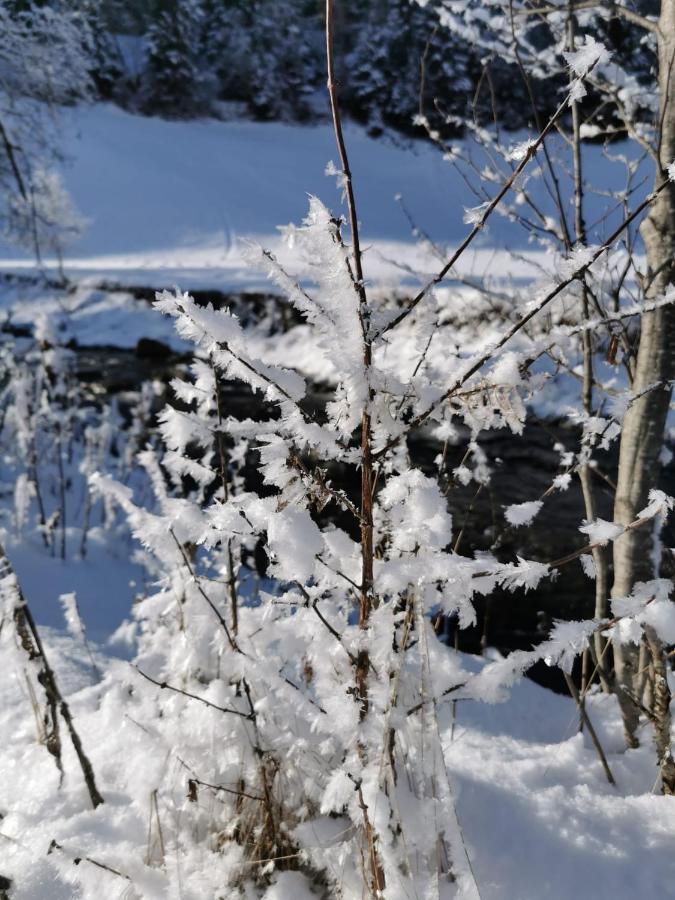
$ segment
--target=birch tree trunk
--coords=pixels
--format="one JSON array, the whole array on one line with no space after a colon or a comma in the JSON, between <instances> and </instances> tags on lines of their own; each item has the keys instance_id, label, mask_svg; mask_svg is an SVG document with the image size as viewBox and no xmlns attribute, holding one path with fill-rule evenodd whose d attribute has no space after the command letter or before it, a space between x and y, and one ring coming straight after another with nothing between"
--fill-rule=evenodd
<instances>
[{"instance_id":1,"label":"birch tree trunk","mask_svg":"<svg viewBox=\"0 0 675 900\"><path fill-rule=\"evenodd\" d=\"M648 391L629 407L623 424L614 512L614 521L624 524L631 522L646 504L649 490L656 485L665 424L671 396L670 382L675 376L675 308L668 306L643 314L632 392L636 396L658 383L657 388ZM645 247L647 266L644 297L647 302L660 296L675 280L675 193L672 185L658 195L641 227L641 234ZM660 100L660 129L656 178L657 187L667 179L666 167L675 160L675 80L673 73L675 58L675 0L662 0L657 34L658 48L658 89ZM650 529L634 529L614 543L614 570L613 597L627 596L637 581L653 578L653 538ZM637 693L638 649L635 645L615 648L615 666L627 746L637 746L638 708L628 697Z\"/></svg>"},{"instance_id":2,"label":"birch tree trunk","mask_svg":"<svg viewBox=\"0 0 675 900\"><path fill-rule=\"evenodd\" d=\"M670 707L671 695L667 677L668 663L664 652L664 648L653 629L647 627L645 638L651 656L654 669L654 698L652 708L654 719L655 741L661 778L661 789L664 794L675 795L675 761L672 756L671 745L671 720Z\"/></svg>"}]
</instances>

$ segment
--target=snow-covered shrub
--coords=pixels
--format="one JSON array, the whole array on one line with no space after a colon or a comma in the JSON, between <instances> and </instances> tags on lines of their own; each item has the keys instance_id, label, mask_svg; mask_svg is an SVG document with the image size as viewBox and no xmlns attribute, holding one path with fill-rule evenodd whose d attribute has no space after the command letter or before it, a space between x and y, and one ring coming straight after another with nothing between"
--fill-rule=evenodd
<instances>
[{"instance_id":1,"label":"snow-covered shrub","mask_svg":"<svg viewBox=\"0 0 675 900\"><path fill-rule=\"evenodd\" d=\"M62 557L86 554L88 531L96 526L112 527L116 522L112 508L95 499L89 489L90 476L103 469L142 489L146 482L136 459L138 452L149 441L156 387L151 383L144 384L137 396L127 398L128 410L120 411L118 397L108 399L91 390L78 377L76 351L69 347L68 316L46 313L39 316L32 336L6 339L0 347L0 445L3 454L0 478L3 483L13 485L14 507L12 530L17 537L29 536L35 528L49 551Z\"/></svg>"},{"instance_id":2,"label":"snow-covered shrub","mask_svg":"<svg viewBox=\"0 0 675 900\"><path fill-rule=\"evenodd\" d=\"M492 700L539 657L566 667L600 626L595 621L557 632L536 654L517 655L474 680L434 634L432 616L455 616L461 628L474 622L473 597L496 588L532 590L556 568L534 561L501 562L489 554L461 555L453 550L453 523L437 477L411 465L405 436L427 421L442 438L459 418L476 434L485 427L522 431L525 397L541 380L528 375L527 359L552 333L526 336L519 352L503 351L507 336L467 357L429 354L436 305L414 318L370 301L354 275L353 258L342 239L341 223L314 197L306 219L291 235L310 270L314 289L296 284L269 251L251 247L250 261L264 268L305 321L306 337L332 373L330 396L320 410L308 402L308 385L300 374L271 360L231 311L201 306L183 292L158 294L157 309L174 318L179 336L194 342L196 357L188 379L172 383L180 407L168 407L160 417L165 455L141 454L156 492L156 510L143 509L129 489L100 473L95 488L124 509L159 589L134 608L140 638L136 674L123 677L130 690L129 715L152 726L151 742L181 760L184 793L152 783L166 802L181 809L180 842L206 841L223 884L266 879L275 868L304 867L347 896L360 896L364 884L387 896L432 892L455 879L468 897L474 888L451 798L435 711L447 696ZM266 415L236 418L221 407L221 382L240 381L265 401ZM269 583L254 590L241 556L260 544L267 555ZM577 557L627 531L620 525L609 535L599 522L587 529L592 542ZM532 519L541 507L539 500L506 515L515 525ZM243 459L256 460L257 481L242 477ZM340 527L323 514L327 507L351 524ZM646 517L659 514L668 501L656 498ZM537 296L542 307L555 287L545 286ZM363 483L360 498L352 492L356 481ZM572 279L587 257L570 270Z\"/></svg>"},{"instance_id":3,"label":"snow-covered shrub","mask_svg":"<svg viewBox=\"0 0 675 900\"><path fill-rule=\"evenodd\" d=\"M530 373L535 360L562 347L573 356L576 336L592 326L571 311L542 316L562 294L573 309L582 277L592 283L614 242L577 249L558 261L558 271L510 310L511 322L496 333L450 344L443 300L435 290L451 262L404 307L372 300L363 277L351 195L352 247L343 240L344 223L313 197L303 226L289 231L310 272L312 288L297 284L267 250L252 248L250 256L284 292L302 321L303 335L329 374L328 400L317 404L301 372L279 362L270 344L261 344L231 310L200 306L186 292L161 293L156 307L175 320L178 334L195 345L195 358L186 378L172 383L177 402L160 415L163 448L146 446L138 455L154 494L152 502L106 471L107 428L91 433L82 465L100 495L123 510L138 541L155 590L133 608L139 648L133 665L113 666L102 687L97 723L115 748L117 775L139 818L149 795L158 832L170 820L170 841L148 842L143 862L132 853L123 870L107 869L143 896L254 896L285 868L300 868L331 897L479 896L454 808L437 711L449 699L497 701L528 666L540 658L567 671L598 633L629 640L643 631L670 641L675 634L668 582L644 582L612 609L614 619L556 624L545 644L487 665L475 676L436 636L432 620L453 616L461 629L475 621L474 599L496 589L533 591L559 568L666 516L673 500L655 491L635 521L619 525L592 518L581 527L590 543L556 561L508 560L462 548L444 496L444 481L488 483L490 472L477 439L479 431L500 428L522 433L528 399L545 384L547 373ZM547 497L568 486L570 472L613 436L634 397L619 390L608 416L582 414L583 440L579 454L561 453L561 470L544 496L506 509L506 519L513 528L533 522ZM448 476L442 453L435 471L413 465L406 440L423 427L443 442L451 439L457 420L470 431L466 459ZM264 402L239 419L222 406L224 381L238 381ZM538 138L514 148L511 187L542 144ZM471 243L500 201L488 199L466 215ZM254 550L263 550L268 562L266 583L255 583L243 560ZM121 723L138 731L127 752L132 763L119 772ZM579 94L583 73L601 58L584 56L571 88ZM16 519L25 522L28 488L24 478ZM73 603L65 600L67 612L76 633ZM43 395L29 384L28 398Z\"/></svg>"},{"instance_id":4,"label":"snow-covered shrub","mask_svg":"<svg viewBox=\"0 0 675 900\"><path fill-rule=\"evenodd\" d=\"M10 241L28 250L38 247L41 251L55 254L62 272L64 250L82 235L87 222L76 210L70 197L63 186L62 180L57 171L44 169L38 165L31 174L26 186L26 194L18 193L11 199L8 212L7 235Z\"/></svg>"},{"instance_id":5,"label":"snow-covered shrub","mask_svg":"<svg viewBox=\"0 0 675 900\"><path fill-rule=\"evenodd\" d=\"M674 275L671 224L674 217L672 192L668 184L675 143L666 125L673 115L671 72L673 11L670 2L642 5L639 13L620 3L613 7L546 4L535 11L530 3L507 0L438 0L430 5L437 11L439 25L490 54L517 64L528 87L533 124L525 142L504 133L510 120L495 103L491 120L468 119L465 124L474 137L476 152L443 148L446 157L473 184L479 206L467 211L467 220L482 226L490 206L527 235L527 243L546 249L562 277L584 259L596 259L549 314L550 348L541 350L540 363L560 382L552 413L563 416L582 434L569 473L579 477L587 520L597 520L601 503L600 478L610 487L614 521L605 530L628 525L647 504L650 490L658 488L675 368L660 348L672 342L672 311ZM600 621L608 616L609 598L630 595L636 583L650 581L661 573L661 547L656 533L644 528L618 539L610 553L600 542L583 570L595 579L595 615ZM621 703L627 747L637 747L639 716L652 706L656 671L666 670L667 649L646 636L641 649L614 641L604 667L595 666L605 690L613 690ZM603 140L607 166L625 170L625 190L607 196L603 167L592 166L586 145ZM655 717L669 733L669 696L655 704ZM675 793L674 765L663 783L665 793ZM598 633L593 641L598 660L608 646ZM561 411L560 391L571 386L569 406ZM556 96L558 110L550 117L545 97ZM614 442L620 446L616 466L607 451ZM490 183L509 185L509 191L493 193ZM555 334L559 323L569 328L566 340ZM495 290L489 279L480 279L487 296ZM607 252L596 258L593 245L605 244ZM536 151L538 166L521 165ZM652 194L642 203L645 182L652 184ZM500 294L517 295L512 286L499 286ZM583 681L592 672L585 654ZM642 51L634 54L632 39L639 40ZM623 39L634 25L631 41Z\"/></svg>"}]
</instances>

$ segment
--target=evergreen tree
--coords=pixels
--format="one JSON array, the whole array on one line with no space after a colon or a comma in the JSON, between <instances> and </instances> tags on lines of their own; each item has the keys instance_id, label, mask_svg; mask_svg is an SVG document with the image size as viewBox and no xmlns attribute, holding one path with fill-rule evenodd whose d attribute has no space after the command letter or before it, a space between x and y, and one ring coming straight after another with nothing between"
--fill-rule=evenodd
<instances>
[{"instance_id":1,"label":"evergreen tree","mask_svg":"<svg viewBox=\"0 0 675 900\"><path fill-rule=\"evenodd\" d=\"M448 33L439 31L437 16L433 10L404 0L368 4L362 9L360 23L351 18L348 26L355 36L345 67L343 101L353 117L368 123L373 133L388 127L410 133L417 114L428 117L434 128L441 128L447 113L454 115L464 113L473 93L480 71L475 53L463 41L450 39Z\"/></svg>"},{"instance_id":2,"label":"evergreen tree","mask_svg":"<svg viewBox=\"0 0 675 900\"><path fill-rule=\"evenodd\" d=\"M310 116L312 110L311 97L324 78L321 24L315 13L315 5L302 0L290 0L283 4L270 0L258 0L250 5L248 19L251 31L250 82L251 90L249 100L250 109L256 116L267 119L288 119L303 120Z\"/></svg>"},{"instance_id":3,"label":"evergreen tree","mask_svg":"<svg viewBox=\"0 0 675 900\"><path fill-rule=\"evenodd\" d=\"M158 12L147 32L147 65L141 93L142 107L149 112L160 112L173 118L208 112L210 103L216 91L213 76L203 64L201 51L204 22L204 12L199 0L170 0Z\"/></svg>"},{"instance_id":4,"label":"evergreen tree","mask_svg":"<svg viewBox=\"0 0 675 900\"><path fill-rule=\"evenodd\" d=\"M86 24L90 38L90 61L93 86L98 96L103 99L124 101L128 95L130 86L126 84L126 75L124 65L107 13L105 0L73 0L73 7L77 2L77 10Z\"/></svg>"}]
</instances>

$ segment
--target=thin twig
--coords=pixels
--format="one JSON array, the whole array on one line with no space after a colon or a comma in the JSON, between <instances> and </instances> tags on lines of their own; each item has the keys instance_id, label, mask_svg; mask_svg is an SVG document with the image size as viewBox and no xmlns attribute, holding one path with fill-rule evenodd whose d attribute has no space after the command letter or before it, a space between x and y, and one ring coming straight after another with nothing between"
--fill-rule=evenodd
<instances>
[{"instance_id":1,"label":"thin twig","mask_svg":"<svg viewBox=\"0 0 675 900\"><path fill-rule=\"evenodd\" d=\"M78 865L83 861L87 862L96 867L126 880L131 881L129 876L112 867L93 858L85 855L79 856L80 855L73 856L59 843L54 838L50 844L47 853L49 854L55 849L72 859L73 865Z\"/></svg>"},{"instance_id":2,"label":"thin twig","mask_svg":"<svg viewBox=\"0 0 675 900\"><path fill-rule=\"evenodd\" d=\"M488 219L528 164L567 107L568 102L566 97L534 142L527 147L521 160L483 211L479 219L455 251L439 271L417 294L403 310L381 329L377 336L379 338L394 328L407 317L426 296L430 290L442 281L474 239L483 229Z\"/></svg>"},{"instance_id":3,"label":"thin twig","mask_svg":"<svg viewBox=\"0 0 675 900\"><path fill-rule=\"evenodd\" d=\"M569 674L563 670L563 675L569 690L576 704L582 719L588 731L602 765L608 781L611 785L616 786L616 782L609 766L607 759L595 730L591 722L586 708L580 697L579 693L573 680Z\"/></svg>"},{"instance_id":4,"label":"thin twig","mask_svg":"<svg viewBox=\"0 0 675 900\"><path fill-rule=\"evenodd\" d=\"M508 342L570 285L583 277L590 268L614 243L622 233L645 209L651 205L659 194L671 185L669 181L664 181L637 206L633 211L615 230L606 241L595 250L590 258L554 287L523 316L503 334L501 338L492 345L435 401L425 410L417 415L407 426L405 430L390 439L383 448L373 453L373 459L378 460L392 448L398 444L402 438L425 421L430 416L505 346Z\"/></svg>"},{"instance_id":5,"label":"thin twig","mask_svg":"<svg viewBox=\"0 0 675 900\"><path fill-rule=\"evenodd\" d=\"M165 681L158 681L140 669L137 664L132 664L133 668L145 679L161 689L165 689L197 701L208 707L221 712L235 715L248 720L252 720L252 715L230 707L222 707L200 696L184 690L170 684Z\"/></svg>"},{"instance_id":6,"label":"thin twig","mask_svg":"<svg viewBox=\"0 0 675 900\"><path fill-rule=\"evenodd\" d=\"M243 653L234 638L223 616L212 601L208 596L201 585L199 578L195 573L186 554L183 546L178 540L172 528L168 529L181 554L185 565L192 578L194 583L200 594L207 603L217 617L229 643L231 648L236 652Z\"/></svg>"},{"instance_id":7,"label":"thin twig","mask_svg":"<svg viewBox=\"0 0 675 900\"><path fill-rule=\"evenodd\" d=\"M265 802L264 798L240 790L234 789L224 785L219 785L206 782L195 777L188 779L188 796L190 799L193 795L193 786L203 786L215 791L222 792L252 800L259 802Z\"/></svg>"},{"instance_id":8,"label":"thin twig","mask_svg":"<svg viewBox=\"0 0 675 900\"><path fill-rule=\"evenodd\" d=\"M346 194L351 233L354 264L355 285L359 294L360 302L365 305L366 300L363 282L362 260L356 204L353 187L351 170L343 133L337 97L337 83L335 78L333 46L334 21L332 0L326 0L326 49L327 71L327 87L329 95L334 129L344 177L344 185Z\"/></svg>"}]
</instances>

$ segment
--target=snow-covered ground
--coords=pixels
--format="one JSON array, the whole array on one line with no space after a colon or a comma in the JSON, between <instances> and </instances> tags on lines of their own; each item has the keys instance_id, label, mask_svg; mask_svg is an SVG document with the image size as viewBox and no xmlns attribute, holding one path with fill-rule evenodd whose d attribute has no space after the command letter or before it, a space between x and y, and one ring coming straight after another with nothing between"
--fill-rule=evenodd
<instances>
[{"instance_id":1,"label":"snow-covered ground","mask_svg":"<svg viewBox=\"0 0 675 900\"><path fill-rule=\"evenodd\" d=\"M337 157L330 125L304 127L272 123L202 121L174 122L131 115L115 107L101 104L68 112L64 116L65 183L79 210L90 222L83 236L65 253L65 271L73 277L87 276L161 287L216 287L225 290L266 286L265 280L246 265L242 255L242 239L254 239L276 251L284 261L292 259L277 230L280 225L299 222L307 212L307 194L316 194L338 212L342 206L334 178L325 176L326 165ZM411 278L404 268L431 273L439 268L438 260L417 245L396 197L400 195L418 227L443 245L455 245L467 232L463 211L480 203L459 170L445 161L439 148L416 141L397 146L390 140L372 140L360 126L348 125L346 132L362 230L367 278L394 285ZM528 244L522 228L496 215L457 268L463 276L499 271L500 277L533 277L548 254ZM587 149L588 180L610 197L588 194L588 223L595 223L603 209L614 207L611 192L624 187L625 169L620 161L610 161L598 145ZM0 270L32 268L32 260L0 242ZM550 198L541 182L528 185L543 212L552 211ZM460 147L471 154L480 170L488 158L466 141ZM505 252L506 245L518 251L517 257ZM514 146L524 136L513 135Z\"/></svg>"},{"instance_id":2,"label":"snow-covered ground","mask_svg":"<svg viewBox=\"0 0 675 900\"><path fill-rule=\"evenodd\" d=\"M69 535L68 558L64 561L46 551L43 544L36 535L8 538L5 548L38 623L61 630L65 623L59 597L66 593L75 592L83 621L89 636L94 642L106 642L128 615L136 593L144 593L144 570L130 559L133 549L131 540L111 540L111 535L95 528L88 536L88 548L86 557L81 559L78 552L80 529L72 529Z\"/></svg>"},{"instance_id":3,"label":"snow-covered ground","mask_svg":"<svg viewBox=\"0 0 675 900\"><path fill-rule=\"evenodd\" d=\"M601 736L618 787L608 785L589 738L577 730L578 718L572 702L525 680L516 686L508 702L495 706L468 701L459 703L453 731L449 703L441 716L442 738L465 844L483 900L569 900L576 897L603 900L672 896L675 858L671 851L675 812L672 799L652 794L656 775L651 747L622 753L621 727L613 699L598 694L589 699L589 712ZM35 725L21 670L9 671L0 684L0 731L5 746L0 759L0 873L17 880L13 900L66 900L98 896L108 898L135 897L124 878L84 861L75 866L72 859L87 856L133 878L145 898L166 898L166 876L157 861L158 839L153 808L154 790L161 796L163 852L167 866L186 871L186 900L205 900L213 895L196 887L195 872L212 865L212 855L204 848L203 858L181 857L180 836L181 811L186 804L187 773L171 748L156 746L148 759L142 723L123 715L115 686L97 683L88 654L71 639L48 630L46 644L70 703L107 802L92 812L73 754L65 753L66 778L59 791L58 773L46 749L35 742ZM316 897L302 876L286 872L264 896L269 900L293 900ZM53 839L64 849L47 853ZM466 658L465 663L476 669L483 663Z\"/></svg>"}]
</instances>

